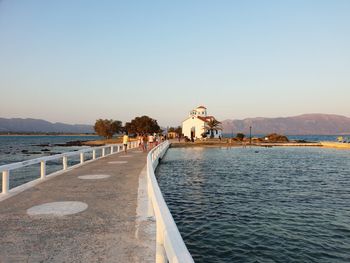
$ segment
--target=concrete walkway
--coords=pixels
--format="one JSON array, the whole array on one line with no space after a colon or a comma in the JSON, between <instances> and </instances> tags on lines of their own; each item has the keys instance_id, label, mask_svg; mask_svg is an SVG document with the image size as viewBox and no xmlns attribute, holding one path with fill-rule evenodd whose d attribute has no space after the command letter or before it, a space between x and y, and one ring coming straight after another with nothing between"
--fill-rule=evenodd
<instances>
[{"instance_id":1,"label":"concrete walkway","mask_svg":"<svg viewBox=\"0 0 350 263\"><path fill-rule=\"evenodd\" d=\"M147 198L145 183L145 176L146 154L132 149L126 158L121 152L93 162L92 162L51 179L40 184L15 196L0 202L0 262L124 262L155 262L155 223L153 218L147 218L146 211ZM60 203L65 207L59 212L70 214L66 215L39 214L42 213L50 213L57 208L56 203L50 204L43 208L36 206L52 202L60 202L62 201L76 201L81 203ZM86 175L107 175L100 179L82 179L78 177Z\"/></svg>"}]
</instances>

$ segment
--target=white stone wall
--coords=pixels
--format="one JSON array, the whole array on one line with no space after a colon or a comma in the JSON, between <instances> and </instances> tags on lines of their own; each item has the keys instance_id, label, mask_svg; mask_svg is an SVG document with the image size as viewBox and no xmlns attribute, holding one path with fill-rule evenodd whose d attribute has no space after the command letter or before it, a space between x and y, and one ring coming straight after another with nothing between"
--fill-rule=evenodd
<instances>
[{"instance_id":1,"label":"white stone wall","mask_svg":"<svg viewBox=\"0 0 350 263\"><path fill-rule=\"evenodd\" d=\"M216 130L212 131L214 132L214 138L218 138L221 137L222 139L222 131L220 130ZM208 138L210 138L210 134L208 134Z\"/></svg>"},{"instance_id":2,"label":"white stone wall","mask_svg":"<svg viewBox=\"0 0 350 263\"><path fill-rule=\"evenodd\" d=\"M207 110L203 108L197 108L193 110L192 110L189 115L189 117L195 116L206 117L207 115Z\"/></svg>"},{"instance_id":3,"label":"white stone wall","mask_svg":"<svg viewBox=\"0 0 350 263\"><path fill-rule=\"evenodd\" d=\"M207 116L207 112L206 109L202 108L198 108L196 109L197 115L197 116L206 117Z\"/></svg>"},{"instance_id":4,"label":"white stone wall","mask_svg":"<svg viewBox=\"0 0 350 263\"><path fill-rule=\"evenodd\" d=\"M191 138L191 131L194 126L195 129L195 138L199 138L203 137L201 135L204 131L204 121L201 120L195 117L190 117L183 122L182 129L183 134L189 138Z\"/></svg>"}]
</instances>

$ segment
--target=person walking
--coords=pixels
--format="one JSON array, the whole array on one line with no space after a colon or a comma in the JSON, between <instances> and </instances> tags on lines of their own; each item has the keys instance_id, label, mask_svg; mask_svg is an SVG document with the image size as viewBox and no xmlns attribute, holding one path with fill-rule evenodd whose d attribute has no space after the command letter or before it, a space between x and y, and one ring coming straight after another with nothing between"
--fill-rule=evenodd
<instances>
[{"instance_id":1,"label":"person walking","mask_svg":"<svg viewBox=\"0 0 350 263\"><path fill-rule=\"evenodd\" d=\"M127 133L125 133L123 137L123 141L124 149L125 154L127 154L127 150L129 141L129 137Z\"/></svg>"},{"instance_id":2,"label":"person walking","mask_svg":"<svg viewBox=\"0 0 350 263\"><path fill-rule=\"evenodd\" d=\"M141 133L138 137L138 140L139 150L143 150L143 136Z\"/></svg>"},{"instance_id":3,"label":"person walking","mask_svg":"<svg viewBox=\"0 0 350 263\"><path fill-rule=\"evenodd\" d=\"M150 149L154 148L153 147L154 138L152 134L150 134L148 138L149 146L150 144Z\"/></svg>"},{"instance_id":4,"label":"person walking","mask_svg":"<svg viewBox=\"0 0 350 263\"><path fill-rule=\"evenodd\" d=\"M155 138L155 145L156 147L159 143L159 135L156 135Z\"/></svg>"},{"instance_id":5,"label":"person walking","mask_svg":"<svg viewBox=\"0 0 350 263\"><path fill-rule=\"evenodd\" d=\"M147 136L145 133L143 136L143 151L146 152L147 152Z\"/></svg>"}]
</instances>

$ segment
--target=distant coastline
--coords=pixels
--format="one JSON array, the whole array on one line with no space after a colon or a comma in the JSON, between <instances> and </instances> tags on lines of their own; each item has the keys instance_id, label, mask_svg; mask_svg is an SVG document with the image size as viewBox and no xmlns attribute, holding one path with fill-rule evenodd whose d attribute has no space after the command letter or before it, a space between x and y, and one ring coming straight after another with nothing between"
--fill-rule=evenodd
<instances>
[{"instance_id":1,"label":"distant coastline","mask_svg":"<svg viewBox=\"0 0 350 263\"><path fill-rule=\"evenodd\" d=\"M97 134L87 133L19 133L15 132L17 133L0 133L0 136L98 136Z\"/></svg>"}]
</instances>

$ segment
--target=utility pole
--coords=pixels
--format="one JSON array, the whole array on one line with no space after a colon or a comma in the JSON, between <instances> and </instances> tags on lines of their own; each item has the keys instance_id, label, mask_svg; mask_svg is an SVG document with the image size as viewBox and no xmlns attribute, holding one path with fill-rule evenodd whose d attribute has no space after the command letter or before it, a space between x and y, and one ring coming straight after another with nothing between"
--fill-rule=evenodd
<instances>
[{"instance_id":1,"label":"utility pole","mask_svg":"<svg viewBox=\"0 0 350 263\"><path fill-rule=\"evenodd\" d=\"M250 146L252 143L252 135L251 130L252 132L252 127L251 126L249 127L250 131Z\"/></svg>"},{"instance_id":2,"label":"utility pole","mask_svg":"<svg viewBox=\"0 0 350 263\"><path fill-rule=\"evenodd\" d=\"M233 138L233 124L232 127L232 134L231 138Z\"/></svg>"}]
</instances>

